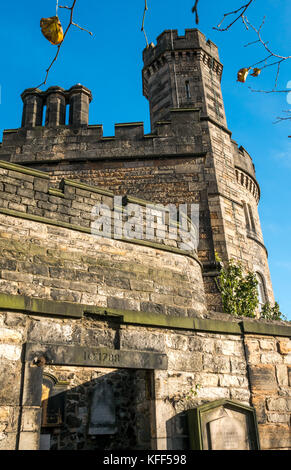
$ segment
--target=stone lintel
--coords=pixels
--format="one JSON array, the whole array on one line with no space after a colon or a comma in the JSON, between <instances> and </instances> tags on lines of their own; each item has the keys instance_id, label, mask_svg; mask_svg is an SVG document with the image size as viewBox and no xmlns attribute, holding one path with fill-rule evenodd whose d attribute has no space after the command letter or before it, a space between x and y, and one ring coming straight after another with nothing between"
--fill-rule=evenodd
<instances>
[{"instance_id":1,"label":"stone lintel","mask_svg":"<svg viewBox=\"0 0 291 470\"><path fill-rule=\"evenodd\" d=\"M167 356L163 354L130 350L117 350L105 348L93 348L78 346L54 345L38 343L26 343L26 349L25 362L34 363L39 358L43 358L44 364L59 365L98 367L144 369L152 370L156 369L167 370Z\"/></svg>"}]
</instances>

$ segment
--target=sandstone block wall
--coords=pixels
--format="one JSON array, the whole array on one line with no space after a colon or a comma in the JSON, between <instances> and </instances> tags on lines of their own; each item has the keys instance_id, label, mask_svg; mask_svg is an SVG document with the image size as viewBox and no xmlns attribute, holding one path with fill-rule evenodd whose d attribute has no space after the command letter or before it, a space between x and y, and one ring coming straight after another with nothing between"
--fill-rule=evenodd
<instances>
[{"instance_id":1,"label":"sandstone block wall","mask_svg":"<svg viewBox=\"0 0 291 470\"><path fill-rule=\"evenodd\" d=\"M290 449L290 327L288 323L238 319L222 313L221 299L215 283L217 273L215 250L225 262L233 258L263 276L266 300L274 301L267 259L258 213L260 192L252 159L244 148L238 147L227 127L220 84L222 69L216 46L197 30L186 30L183 37L175 31L165 31L144 53L143 83L145 96L149 97L152 126L151 134L144 134L143 123L115 124L115 136L103 137L102 125L87 125L91 91L78 84L67 91L55 86L44 92L30 88L22 94L24 104L21 128L4 131L0 152L0 387L0 449L39 449L41 436L54 449L137 449L189 449L189 431L186 418L188 409L219 399L229 399L256 408L262 449ZM105 204L109 209L104 225L112 224L114 202L118 199L120 215L126 203L139 204L143 215L140 231L143 235L146 201L161 204L199 204L199 243L197 251L183 248L183 233L177 238L162 236L155 219L150 222L154 240L119 238L92 236L96 205ZM101 433L97 437L89 432L92 415L92 398L98 385L110 388L115 399L114 416L116 430L106 442ZM50 427L45 420L45 377L59 387L66 402L58 424ZM123 212L115 234L120 235L120 224L129 221ZM67 103L70 108L69 124L65 125ZM168 235L174 228L166 222ZM46 102L47 110L44 122L43 106Z\"/></svg>"},{"instance_id":2,"label":"sandstone block wall","mask_svg":"<svg viewBox=\"0 0 291 470\"><path fill-rule=\"evenodd\" d=\"M189 433L186 420L186 410L219 399L230 399L255 407L258 419L261 449L291 449L290 434L290 341L288 337L243 332L234 334L204 331L197 324L197 329L169 328L133 324L127 321L121 322L112 316L106 319L98 314L84 314L78 318L60 317L2 308L0 319L0 351L1 373L0 416L0 448L5 449L37 449L39 445L39 432L51 435L51 448L74 450L103 448L108 449L189 449ZM25 344L33 342L37 345L45 344L49 351L49 346L102 347L117 351L150 352L166 354L168 359L167 370L146 371L142 370L48 365L33 368L46 374L50 374L65 385L66 401L65 416L63 426L41 429L41 406L25 404L27 371L31 367L24 359ZM104 380L112 386L116 397L118 432L106 439L101 435L94 438L88 434L92 389ZM248 321L244 330L255 328L256 323ZM229 328L229 322L224 321L224 329Z\"/></svg>"}]
</instances>

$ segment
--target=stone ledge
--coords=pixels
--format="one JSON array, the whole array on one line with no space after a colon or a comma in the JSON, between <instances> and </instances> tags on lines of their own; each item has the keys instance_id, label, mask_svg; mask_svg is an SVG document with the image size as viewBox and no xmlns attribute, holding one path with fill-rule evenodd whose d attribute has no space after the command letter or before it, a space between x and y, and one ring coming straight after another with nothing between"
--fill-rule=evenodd
<instances>
[{"instance_id":1,"label":"stone ledge","mask_svg":"<svg viewBox=\"0 0 291 470\"><path fill-rule=\"evenodd\" d=\"M84 306L77 304L66 302L59 302L50 300L27 297L28 296L20 296L2 293L0 293L0 310L16 311L20 311L26 313L32 313L48 315L69 317L80 318L83 316L83 312Z\"/></svg>"},{"instance_id":2,"label":"stone ledge","mask_svg":"<svg viewBox=\"0 0 291 470\"><path fill-rule=\"evenodd\" d=\"M53 196L58 197L64 198L65 197L62 191L58 189L50 188L49 187L48 194Z\"/></svg>"},{"instance_id":3,"label":"stone ledge","mask_svg":"<svg viewBox=\"0 0 291 470\"><path fill-rule=\"evenodd\" d=\"M282 325L265 323L253 322L242 321L242 329L245 334L250 334L248 333L261 335L278 336L282 336L291 337L291 325Z\"/></svg>"},{"instance_id":4,"label":"stone ledge","mask_svg":"<svg viewBox=\"0 0 291 470\"><path fill-rule=\"evenodd\" d=\"M62 179L61 186L64 187L64 185L75 187L89 192L93 192L98 194L110 196L114 197L115 195L112 191L99 188L96 187L91 185L88 185L84 183L77 182L73 180L66 179Z\"/></svg>"},{"instance_id":5,"label":"stone ledge","mask_svg":"<svg viewBox=\"0 0 291 470\"><path fill-rule=\"evenodd\" d=\"M103 155L93 155L95 156L87 155L85 159L87 163L88 162L111 161L119 161L123 160L132 161L139 160L146 161L150 160L173 159L198 158L205 157L206 152L198 151L194 151L186 153L185 152L177 154L170 152L161 153L160 150L156 152L153 149L152 153L146 154L138 154L132 151L128 154L120 156L114 155L105 155L103 151ZM43 159L39 160L33 159L24 161L27 165L38 165L48 164L55 163L53 164L62 163L68 161L68 160L73 163L80 162L84 162L84 156L81 157L77 155L68 157L49 159ZM17 155L12 157L15 165L20 165L18 161L24 162L21 158L24 155ZM101 138L100 142L113 141L117 138L109 136ZM148 135L144 137L148 139L159 138L159 136L153 135Z\"/></svg>"},{"instance_id":6,"label":"stone ledge","mask_svg":"<svg viewBox=\"0 0 291 470\"><path fill-rule=\"evenodd\" d=\"M207 332L243 335L250 334L270 335L287 337L291 337L291 325L273 325L262 323L249 322L245 321L237 322L218 320L191 318L185 318L145 312L120 310L89 305L66 302L59 302L51 300L26 297L0 293L0 310L17 311L21 311L24 313L30 313L63 317L69 317L80 318L87 314L108 318L115 317L117 321L125 323L163 328L173 328L198 331Z\"/></svg>"},{"instance_id":7,"label":"stone ledge","mask_svg":"<svg viewBox=\"0 0 291 470\"><path fill-rule=\"evenodd\" d=\"M200 331L215 332L220 333L237 334L241 335L242 333L241 322L239 323L235 323L230 321L228 322L221 320L201 319L194 319L194 329Z\"/></svg>"},{"instance_id":8,"label":"stone ledge","mask_svg":"<svg viewBox=\"0 0 291 470\"><path fill-rule=\"evenodd\" d=\"M25 167L18 164L11 163L0 160L0 168L2 168L15 171L21 173L26 174L40 178L48 179L49 181L50 177L47 173Z\"/></svg>"},{"instance_id":9,"label":"stone ledge","mask_svg":"<svg viewBox=\"0 0 291 470\"><path fill-rule=\"evenodd\" d=\"M26 343L25 362L32 362L36 356L45 356L46 364L75 366L96 367L131 368L135 369L160 370L167 370L168 364L167 355L154 352L134 350L110 349L102 347L96 348L80 346L76 345L72 346L66 345L56 345L40 343L30 343Z\"/></svg>"},{"instance_id":10,"label":"stone ledge","mask_svg":"<svg viewBox=\"0 0 291 470\"><path fill-rule=\"evenodd\" d=\"M251 236L248 232L247 237L247 238L252 240L262 247L265 250L267 258L268 258L268 251L264 244L257 238L253 236Z\"/></svg>"}]
</instances>

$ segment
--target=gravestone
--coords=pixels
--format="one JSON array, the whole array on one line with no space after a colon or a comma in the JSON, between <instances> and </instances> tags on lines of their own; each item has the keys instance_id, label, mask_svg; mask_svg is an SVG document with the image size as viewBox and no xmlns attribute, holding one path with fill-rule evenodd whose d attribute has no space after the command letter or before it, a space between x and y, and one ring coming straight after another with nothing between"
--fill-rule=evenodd
<instances>
[{"instance_id":1,"label":"gravestone","mask_svg":"<svg viewBox=\"0 0 291 470\"><path fill-rule=\"evenodd\" d=\"M221 400L209 403L188 411L188 418L190 445L190 449L217 450L252 450L259 449L259 444L256 418L254 409L233 401L227 400Z\"/></svg>"},{"instance_id":2,"label":"gravestone","mask_svg":"<svg viewBox=\"0 0 291 470\"><path fill-rule=\"evenodd\" d=\"M111 386L104 381L98 383L95 387L93 392L91 404L90 420L89 429L89 435L115 434L117 431L116 421L115 400L113 391Z\"/></svg>"}]
</instances>

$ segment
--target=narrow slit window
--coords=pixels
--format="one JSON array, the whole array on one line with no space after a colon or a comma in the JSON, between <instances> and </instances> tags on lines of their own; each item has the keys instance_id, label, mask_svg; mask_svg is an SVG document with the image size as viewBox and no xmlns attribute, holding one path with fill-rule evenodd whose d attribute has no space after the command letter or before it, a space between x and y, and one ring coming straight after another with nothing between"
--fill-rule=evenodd
<instances>
[{"instance_id":1,"label":"narrow slit window","mask_svg":"<svg viewBox=\"0 0 291 470\"><path fill-rule=\"evenodd\" d=\"M262 275L261 274L257 272L256 275L256 276L258 283L257 288L258 292L259 304L259 309L261 312L262 308L267 301L267 299L265 287L265 283Z\"/></svg>"},{"instance_id":2,"label":"narrow slit window","mask_svg":"<svg viewBox=\"0 0 291 470\"><path fill-rule=\"evenodd\" d=\"M246 226L247 230L250 230L251 228L249 215L247 206L245 202L243 202L243 206L245 217Z\"/></svg>"},{"instance_id":3,"label":"narrow slit window","mask_svg":"<svg viewBox=\"0 0 291 470\"><path fill-rule=\"evenodd\" d=\"M250 204L248 204L249 213L251 226L252 231L256 233L256 227L252 211Z\"/></svg>"},{"instance_id":4,"label":"narrow slit window","mask_svg":"<svg viewBox=\"0 0 291 470\"><path fill-rule=\"evenodd\" d=\"M191 98L190 87L189 81L186 81L185 84L186 91L186 95L187 99L190 99Z\"/></svg>"}]
</instances>

